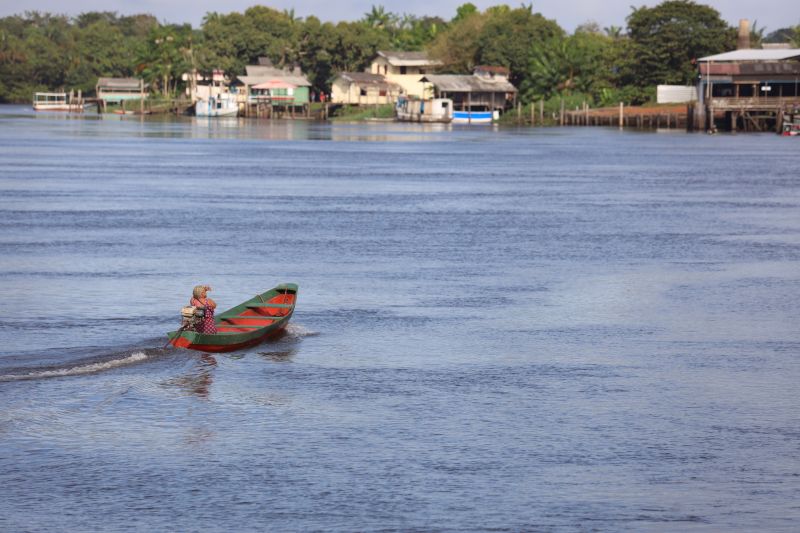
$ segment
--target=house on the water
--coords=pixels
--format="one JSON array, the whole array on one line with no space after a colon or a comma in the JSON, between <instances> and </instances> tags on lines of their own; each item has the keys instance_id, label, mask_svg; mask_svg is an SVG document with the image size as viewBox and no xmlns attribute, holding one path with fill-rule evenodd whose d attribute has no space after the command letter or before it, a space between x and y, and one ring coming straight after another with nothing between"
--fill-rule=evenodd
<instances>
[{"instance_id":1,"label":"house on the water","mask_svg":"<svg viewBox=\"0 0 800 533\"><path fill-rule=\"evenodd\" d=\"M378 51L370 66L369 73L383 75L388 82L394 83L402 87L404 94L409 97L423 98L426 87L424 83L420 81L421 76L429 74L442 65L440 61L428 58L427 52Z\"/></svg>"},{"instance_id":2,"label":"house on the water","mask_svg":"<svg viewBox=\"0 0 800 533\"><path fill-rule=\"evenodd\" d=\"M429 74L422 77L419 82L429 84L430 89L426 91L425 98L443 98L453 100L453 122L487 121L496 120L505 110L514 106L516 102L517 90L508 79L509 71L505 67L487 66L477 66L472 75Z\"/></svg>"},{"instance_id":3,"label":"house on the water","mask_svg":"<svg viewBox=\"0 0 800 533\"><path fill-rule=\"evenodd\" d=\"M240 87L241 98L245 101L245 115L250 116L275 116L276 113L284 116L309 115L310 95L311 84L298 67L288 70L274 67L268 58L260 58L258 65L246 65L246 74L238 77L236 85Z\"/></svg>"},{"instance_id":4,"label":"house on the water","mask_svg":"<svg viewBox=\"0 0 800 533\"><path fill-rule=\"evenodd\" d=\"M217 69L213 69L210 74L201 72L196 70L182 74L182 79L186 84L186 95L193 103L199 100L205 100L232 92L230 80L225 74L223 70Z\"/></svg>"},{"instance_id":5,"label":"house on the water","mask_svg":"<svg viewBox=\"0 0 800 533\"><path fill-rule=\"evenodd\" d=\"M363 72L358 73L342 72L332 82L331 101L334 103L352 105L380 105L393 104L403 93L403 88L398 84L389 81L382 75Z\"/></svg>"},{"instance_id":6,"label":"house on the water","mask_svg":"<svg viewBox=\"0 0 800 533\"><path fill-rule=\"evenodd\" d=\"M421 77L441 66L441 62L429 59L426 52L378 51L367 70L363 73L341 72L332 82L331 102L335 104L363 105L370 104L393 104L399 96L414 98L423 98L426 90L426 84L420 81Z\"/></svg>"},{"instance_id":7,"label":"house on the water","mask_svg":"<svg viewBox=\"0 0 800 533\"><path fill-rule=\"evenodd\" d=\"M800 110L800 48L749 49L749 29L747 21L740 21L739 46L737 50L698 59L699 71L697 82L698 102L694 111L694 120L697 128L714 130L718 127L734 131L782 131L784 116L796 116Z\"/></svg>"},{"instance_id":8,"label":"house on the water","mask_svg":"<svg viewBox=\"0 0 800 533\"><path fill-rule=\"evenodd\" d=\"M124 105L124 102L131 100L144 100L148 95L148 89L143 80L138 78L124 78L100 77L97 82L96 87L96 96L100 106L104 108L109 104Z\"/></svg>"}]
</instances>

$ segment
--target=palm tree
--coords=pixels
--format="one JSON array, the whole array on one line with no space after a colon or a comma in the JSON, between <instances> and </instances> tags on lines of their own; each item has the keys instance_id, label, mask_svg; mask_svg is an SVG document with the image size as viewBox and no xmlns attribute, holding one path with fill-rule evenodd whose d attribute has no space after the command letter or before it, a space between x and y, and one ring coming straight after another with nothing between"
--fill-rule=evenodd
<instances>
[{"instance_id":1,"label":"palm tree","mask_svg":"<svg viewBox=\"0 0 800 533\"><path fill-rule=\"evenodd\" d=\"M296 9L293 8L289 9L284 9L283 11L283 15L293 24L302 20L302 17L295 16L295 10Z\"/></svg>"},{"instance_id":2,"label":"palm tree","mask_svg":"<svg viewBox=\"0 0 800 533\"><path fill-rule=\"evenodd\" d=\"M534 45L531 56L527 86L522 89L530 95L549 97L556 93L588 92L592 82L590 75L592 59L574 37L565 38L556 38Z\"/></svg>"},{"instance_id":3,"label":"palm tree","mask_svg":"<svg viewBox=\"0 0 800 533\"><path fill-rule=\"evenodd\" d=\"M759 48L762 46L762 42L764 38L765 27L757 28L757 20L755 20L752 26L750 33L750 48Z\"/></svg>"},{"instance_id":4,"label":"palm tree","mask_svg":"<svg viewBox=\"0 0 800 533\"><path fill-rule=\"evenodd\" d=\"M369 26L376 28L385 28L389 26L396 17L391 13L386 11L382 5L378 6L372 5L371 12L365 13L364 20Z\"/></svg>"}]
</instances>

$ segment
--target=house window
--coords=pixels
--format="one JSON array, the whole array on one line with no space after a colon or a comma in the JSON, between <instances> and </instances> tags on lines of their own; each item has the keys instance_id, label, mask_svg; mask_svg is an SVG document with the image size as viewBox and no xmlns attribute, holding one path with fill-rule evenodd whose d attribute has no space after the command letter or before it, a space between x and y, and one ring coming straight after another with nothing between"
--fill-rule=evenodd
<instances>
[{"instance_id":1,"label":"house window","mask_svg":"<svg viewBox=\"0 0 800 533\"><path fill-rule=\"evenodd\" d=\"M367 96L367 90L363 88L361 88L360 91L360 95L363 96Z\"/></svg>"},{"instance_id":2,"label":"house window","mask_svg":"<svg viewBox=\"0 0 800 533\"><path fill-rule=\"evenodd\" d=\"M407 74L407 67L405 66L401 66L400 69L400 74L403 75Z\"/></svg>"},{"instance_id":3,"label":"house window","mask_svg":"<svg viewBox=\"0 0 800 533\"><path fill-rule=\"evenodd\" d=\"M379 96L384 97L387 95L387 91L384 89L379 91Z\"/></svg>"},{"instance_id":4,"label":"house window","mask_svg":"<svg viewBox=\"0 0 800 533\"><path fill-rule=\"evenodd\" d=\"M426 70L424 69L419 69L419 73L420 75L424 75L426 74Z\"/></svg>"}]
</instances>

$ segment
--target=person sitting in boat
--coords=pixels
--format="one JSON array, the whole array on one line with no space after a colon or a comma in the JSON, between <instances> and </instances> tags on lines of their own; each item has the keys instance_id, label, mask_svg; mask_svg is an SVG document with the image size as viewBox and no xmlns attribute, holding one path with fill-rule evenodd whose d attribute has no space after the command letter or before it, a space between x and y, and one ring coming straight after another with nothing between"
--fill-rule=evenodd
<instances>
[{"instance_id":1,"label":"person sitting in boat","mask_svg":"<svg viewBox=\"0 0 800 533\"><path fill-rule=\"evenodd\" d=\"M201 320L196 327L197 332L205 334L217 334L214 318L214 311L216 307L216 303L211 299L207 297L207 292L211 290L211 287L207 285L196 285L193 290L193 296L190 301L190 305L204 310L204 314Z\"/></svg>"}]
</instances>

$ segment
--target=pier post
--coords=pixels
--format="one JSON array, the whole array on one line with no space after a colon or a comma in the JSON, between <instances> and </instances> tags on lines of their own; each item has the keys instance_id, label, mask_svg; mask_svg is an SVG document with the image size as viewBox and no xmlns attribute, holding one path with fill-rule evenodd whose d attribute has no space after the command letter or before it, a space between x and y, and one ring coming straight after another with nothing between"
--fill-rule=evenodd
<instances>
[{"instance_id":1,"label":"pier post","mask_svg":"<svg viewBox=\"0 0 800 533\"><path fill-rule=\"evenodd\" d=\"M564 126L564 102L563 98L561 98L560 107L560 114L559 118L560 122L560 126Z\"/></svg>"},{"instance_id":2,"label":"pier post","mask_svg":"<svg viewBox=\"0 0 800 533\"><path fill-rule=\"evenodd\" d=\"M623 128L624 126L624 106L623 102L619 102L619 128Z\"/></svg>"}]
</instances>

